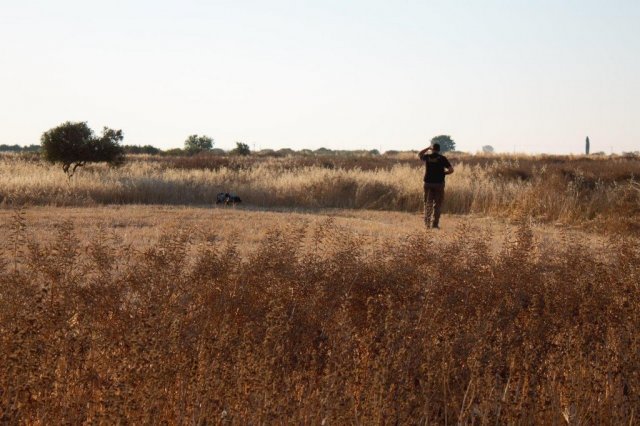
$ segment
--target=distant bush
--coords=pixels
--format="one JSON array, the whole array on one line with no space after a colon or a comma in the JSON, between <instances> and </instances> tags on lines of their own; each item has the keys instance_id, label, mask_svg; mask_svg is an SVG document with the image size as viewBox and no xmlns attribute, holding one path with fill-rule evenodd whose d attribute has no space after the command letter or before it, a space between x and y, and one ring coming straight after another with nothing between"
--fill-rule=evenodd
<instances>
[{"instance_id":1,"label":"distant bush","mask_svg":"<svg viewBox=\"0 0 640 426\"><path fill-rule=\"evenodd\" d=\"M294 155L295 153L295 151L291 149L287 148L283 148L278 150L277 149L276 154L279 156L284 157L282 156Z\"/></svg>"},{"instance_id":2,"label":"distant bush","mask_svg":"<svg viewBox=\"0 0 640 426\"><path fill-rule=\"evenodd\" d=\"M189 136L184 143L184 148L187 153L192 154L212 149L214 141L211 137L204 135L200 136L195 134Z\"/></svg>"},{"instance_id":3,"label":"distant bush","mask_svg":"<svg viewBox=\"0 0 640 426\"><path fill-rule=\"evenodd\" d=\"M248 144L241 142L236 142L236 148L231 151L231 153L235 155L246 156L250 155L251 153L250 149Z\"/></svg>"},{"instance_id":4,"label":"distant bush","mask_svg":"<svg viewBox=\"0 0 640 426\"><path fill-rule=\"evenodd\" d=\"M263 149L255 153L258 156L265 157L269 157L276 156L276 152L272 149Z\"/></svg>"},{"instance_id":5,"label":"distant bush","mask_svg":"<svg viewBox=\"0 0 640 426\"><path fill-rule=\"evenodd\" d=\"M124 145L123 147L125 154L147 154L154 155L163 152L159 149L150 145L141 146L133 145Z\"/></svg>"},{"instance_id":6,"label":"distant bush","mask_svg":"<svg viewBox=\"0 0 640 426\"><path fill-rule=\"evenodd\" d=\"M314 154L319 155L332 155L335 153L331 150L323 147L320 148L315 150L314 153Z\"/></svg>"},{"instance_id":7,"label":"distant bush","mask_svg":"<svg viewBox=\"0 0 640 426\"><path fill-rule=\"evenodd\" d=\"M188 153L186 151L180 148L173 148L163 151L164 156L165 155L172 156L180 156L185 155Z\"/></svg>"},{"instance_id":8,"label":"distant bush","mask_svg":"<svg viewBox=\"0 0 640 426\"><path fill-rule=\"evenodd\" d=\"M213 148L207 152L209 153L209 154L217 156L222 156L227 154L223 149L217 148Z\"/></svg>"}]
</instances>

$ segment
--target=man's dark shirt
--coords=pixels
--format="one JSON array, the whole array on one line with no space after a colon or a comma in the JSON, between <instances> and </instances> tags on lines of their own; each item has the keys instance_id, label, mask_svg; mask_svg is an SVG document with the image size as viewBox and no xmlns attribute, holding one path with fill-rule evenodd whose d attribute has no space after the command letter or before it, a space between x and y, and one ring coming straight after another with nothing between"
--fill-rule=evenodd
<instances>
[{"instance_id":1,"label":"man's dark shirt","mask_svg":"<svg viewBox=\"0 0 640 426\"><path fill-rule=\"evenodd\" d=\"M424 183L431 183L444 184L445 180L445 168L450 168L451 166L447 158L439 153L432 153L430 154L422 155L420 159L425 162L426 168L424 179Z\"/></svg>"}]
</instances>

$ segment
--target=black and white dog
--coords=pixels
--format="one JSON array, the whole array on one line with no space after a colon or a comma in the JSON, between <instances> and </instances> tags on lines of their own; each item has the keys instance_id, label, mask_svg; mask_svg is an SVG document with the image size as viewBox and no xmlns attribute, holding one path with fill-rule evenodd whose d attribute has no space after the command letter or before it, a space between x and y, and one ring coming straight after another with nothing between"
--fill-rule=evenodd
<instances>
[{"instance_id":1,"label":"black and white dog","mask_svg":"<svg viewBox=\"0 0 640 426\"><path fill-rule=\"evenodd\" d=\"M234 205L242 202L242 200L237 195L228 193L218 193L217 196L216 200L216 204L220 204L223 203L226 205Z\"/></svg>"}]
</instances>

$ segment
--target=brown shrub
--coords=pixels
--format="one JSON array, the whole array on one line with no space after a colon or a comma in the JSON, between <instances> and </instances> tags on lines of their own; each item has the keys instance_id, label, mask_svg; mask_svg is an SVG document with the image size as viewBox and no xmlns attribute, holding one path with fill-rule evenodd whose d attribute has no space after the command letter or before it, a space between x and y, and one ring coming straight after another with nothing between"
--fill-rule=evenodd
<instances>
[{"instance_id":1,"label":"brown shrub","mask_svg":"<svg viewBox=\"0 0 640 426\"><path fill-rule=\"evenodd\" d=\"M247 256L239 256L234 240L221 243L213 236L186 229L163 236L157 244L136 252L99 229L93 241L78 241L71 222L60 223L53 242L42 242L21 225L14 226L16 244L5 247L0 275L0 417L3 423L251 423L500 423L586 423L629 424L640 410L639 348L640 306L637 295L640 258L637 242L617 239L607 244L605 252L595 253L575 241L550 247L538 244L525 224L507 240L500 254L494 256L487 246L491 235L463 226L451 243L439 242L426 232L403 241L387 241L366 250L363 238L329 221L313 228L278 226Z\"/></svg>"}]
</instances>

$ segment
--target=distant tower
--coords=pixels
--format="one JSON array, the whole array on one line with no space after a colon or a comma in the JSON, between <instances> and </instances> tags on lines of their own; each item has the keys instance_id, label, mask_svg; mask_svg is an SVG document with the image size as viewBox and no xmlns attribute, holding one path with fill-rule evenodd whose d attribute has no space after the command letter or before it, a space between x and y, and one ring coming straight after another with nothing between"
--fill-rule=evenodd
<instances>
[{"instance_id":1,"label":"distant tower","mask_svg":"<svg viewBox=\"0 0 640 426\"><path fill-rule=\"evenodd\" d=\"M586 137L585 150L585 154L588 156L590 152L590 141L588 136Z\"/></svg>"}]
</instances>

